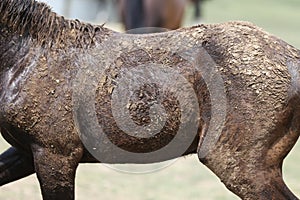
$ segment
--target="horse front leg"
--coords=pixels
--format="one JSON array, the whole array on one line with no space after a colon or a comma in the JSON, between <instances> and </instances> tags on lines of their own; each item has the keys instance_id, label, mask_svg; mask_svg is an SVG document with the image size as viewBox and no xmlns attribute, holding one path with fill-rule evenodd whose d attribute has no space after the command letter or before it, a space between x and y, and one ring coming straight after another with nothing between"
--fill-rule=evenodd
<instances>
[{"instance_id":1,"label":"horse front leg","mask_svg":"<svg viewBox=\"0 0 300 200\"><path fill-rule=\"evenodd\" d=\"M32 156L25 153L13 147L10 147L10 148L0 155L0 186L14 181L25 177L34 173L34 167L33 163Z\"/></svg>"},{"instance_id":2,"label":"horse front leg","mask_svg":"<svg viewBox=\"0 0 300 200\"><path fill-rule=\"evenodd\" d=\"M72 149L70 152L66 150L63 155L63 151L58 151L54 148L47 148L41 147L37 145L32 145L32 149L34 157L34 162L35 168L40 185L42 194L44 200L74 200L74 189L75 175L77 167L82 155L82 150L80 147ZM69 154L64 155L67 152Z\"/></svg>"}]
</instances>

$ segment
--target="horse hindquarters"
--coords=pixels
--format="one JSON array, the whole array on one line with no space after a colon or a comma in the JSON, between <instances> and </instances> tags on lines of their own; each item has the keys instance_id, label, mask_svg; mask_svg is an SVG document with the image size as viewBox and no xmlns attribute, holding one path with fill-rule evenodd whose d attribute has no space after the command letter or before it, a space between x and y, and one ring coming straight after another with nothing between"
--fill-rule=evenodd
<instances>
[{"instance_id":1,"label":"horse hindquarters","mask_svg":"<svg viewBox=\"0 0 300 200\"><path fill-rule=\"evenodd\" d=\"M243 199L251 200L255 199L266 200L274 199L279 200L293 200L298 199L288 188L284 182L282 175L282 165L284 159L296 142L300 134L300 111L299 106L287 108L290 109L280 117L277 124L274 129L270 129L265 132L264 130L259 131L254 125L261 126L258 121L254 122L251 128L231 125L226 125L227 129L223 132L220 140L211 150L208 155L204 158L198 153L200 160L218 176L228 189ZM298 100L296 103L294 105L300 105Z\"/></svg>"}]
</instances>

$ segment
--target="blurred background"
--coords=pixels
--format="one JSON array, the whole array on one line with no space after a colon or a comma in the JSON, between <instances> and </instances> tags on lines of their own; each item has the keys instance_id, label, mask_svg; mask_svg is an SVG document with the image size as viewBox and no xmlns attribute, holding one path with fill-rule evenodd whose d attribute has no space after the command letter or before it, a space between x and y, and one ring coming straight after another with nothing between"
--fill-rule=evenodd
<instances>
[{"instance_id":1,"label":"blurred background","mask_svg":"<svg viewBox=\"0 0 300 200\"><path fill-rule=\"evenodd\" d=\"M168 167L157 172L137 175L122 173L100 164L82 164L77 172L76 187L76 199L81 200L85 199L94 200L103 199L108 200L112 199L129 200L179 200L183 199L196 200L202 199L209 200L229 200L238 198L227 190L217 177L210 172L206 167L199 162L196 156L189 156L179 159ZM195 17L196 7L197 1L187 0L184 5L179 10L173 9L170 16L177 16L183 10L181 22L181 26L189 26L201 23L217 23L235 20L249 21L261 27L265 30L281 38L300 50L300 0L204 0L200 2L200 16ZM125 0L43 0L52 6L54 11L68 18L77 18L81 20L97 24L101 24L105 23L105 26L120 32L126 31L123 23L131 17L134 20L139 19L138 14L141 10L129 12L126 19L122 18L122 9L128 10L133 8L126 8L116 1L127 1ZM14 200L23 199L40 200L41 198L39 187L35 174L31 176L0 188L0 199L5 199ZM300 175L299 171L300 161L300 144L298 142L285 161L283 175L288 185L295 194L300 197ZM9 146L0 138L0 150L3 151ZM152 11L158 11L162 5L152 8ZM161 3L169 0L160 0ZM157 13L152 17L157 17ZM145 15L141 18L145 19Z\"/></svg>"},{"instance_id":2,"label":"blurred background","mask_svg":"<svg viewBox=\"0 0 300 200\"><path fill-rule=\"evenodd\" d=\"M161 2L178 2L176 3L169 3L169 5L179 4L183 1L185 2L184 11L182 19L182 26L189 26L201 23L217 23L235 20L249 21L280 37L295 46L300 47L299 37L300 27L299 21L300 11L300 0L253 0L249 1L245 0L39 0L45 2L51 6L54 11L68 18L75 19L75 18L93 23L100 24L105 23L106 27L108 27L118 31L124 31L124 27L122 23L122 18L120 14L120 8L124 2L134 2L138 1L153 2L160 2L159 7L164 3ZM199 2L200 16L195 18L195 2ZM151 13L154 19L158 14L154 12L162 9L158 7ZM173 16L177 16L180 9L173 9ZM133 14L142 11L137 9L135 12L131 12L131 16L137 16Z\"/></svg>"}]
</instances>

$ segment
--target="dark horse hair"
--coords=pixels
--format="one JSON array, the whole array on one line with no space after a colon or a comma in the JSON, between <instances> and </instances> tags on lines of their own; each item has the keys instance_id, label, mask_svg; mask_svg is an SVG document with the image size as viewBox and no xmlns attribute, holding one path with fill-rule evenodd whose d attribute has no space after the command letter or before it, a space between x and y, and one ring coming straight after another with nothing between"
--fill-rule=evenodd
<instances>
[{"instance_id":1,"label":"dark horse hair","mask_svg":"<svg viewBox=\"0 0 300 200\"><path fill-rule=\"evenodd\" d=\"M97 32L104 30L103 25L96 26L92 26L91 24L81 22L78 20L65 20L65 18L54 13L48 5L44 3L33 0L24 0L20 1L6 0L1 0L0 7L0 23L5 24L8 28L21 36L29 36L34 39L40 42L44 45L50 45L54 43L61 44L63 43L64 45L68 44L72 46L75 45L79 47L83 45L88 45L92 44ZM67 31L71 32L71 34L66 34Z\"/></svg>"},{"instance_id":2,"label":"dark horse hair","mask_svg":"<svg viewBox=\"0 0 300 200\"><path fill-rule=\"evenodd\" d=\"M1 24L6 24L12 30L20 34L25 36L29 35L34 38L43 38L45 39L50 37L52 38L57 38L58 34L58 30L64 29L65 23L62 17L57 17L57 15L51 12L51 9L47 5L43 3L37 2L33 0L14 1L8 0L2 0L0 7L0 16ZM40 14L43 13L43 15Z\"/></svg>"}]
</instances>

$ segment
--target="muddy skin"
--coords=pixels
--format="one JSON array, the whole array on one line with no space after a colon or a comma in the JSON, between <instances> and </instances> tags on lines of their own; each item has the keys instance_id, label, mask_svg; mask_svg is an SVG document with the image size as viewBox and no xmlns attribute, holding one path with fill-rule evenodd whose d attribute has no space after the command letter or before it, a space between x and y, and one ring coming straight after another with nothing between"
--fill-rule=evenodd
<instances>
[{"instance_id":1,"label":"muddy skin","mask_svg":"<svg viewBox=\"0 0 300 200\"><path fill-rule=\"evenodd\" d=\"M200 161L214 172L228 188L242 199L278 200L297 199L287 187L282 178L282 162L296 142L300 133L299 66L300 51L251 24L243 22L231 22L222 24L202 25L159 34L139 35L127 35L114 32L101 26L95 26L77 21L67 20L55 14L44 4L29 0L1 0L0 5L0 123L2 136L13 146L0 156L0 185L5 184L35 172L39 180L44 200L74 199L74 184L76 168L80 162L98 162L83 146L79 130L74 121L74 92L81 91L79 87L74 87L79 72L94 67L105 70L94 86L96 91L94 100L81 95L81 102L86 103L95 100L96 118L113 144L129 152L144 153L155 151L170 143L176 135L180 125L185 125L192 121L199 121L196 136L182 154L198 153ZM145 138L128 135L116 125L111 109L112 94L117 88L117 79L123 76L122 72L140 66L148 66L152 63L160 64L169 69L175 70L191 84L197 97L200 119L195 118L192 107L186 103L187 118L181 119L180 103L173 91L159 93L160 84L148 84L133 92L128 107L131 118L138 126L145 126L151 121L149 117L151 103L156 102L159 95L165 110L167 120L161 132L152 137ZM199 66L209 65L202 55L209 55L216 65L218 74L222 77L226 99L226 110L224 123L218 138L208 127L213 125L213 102L211 86L204 77L204 72L195 70L191 56L183 53L199 54ZM109 160L115 163L148 162L144 160L132 160L124 158ZM170 159L179 155L170 153L151 161L160 161ZM101 150L109 158L119 158L114 155L104 146ZM182 136L182 141L189 135L188 125ZM182 99L187 102L190 97L187 93ZM96 75L93 71L89 71L91 80ZM83 106L75 111L86 111Z\"/></svg>"}]
</instances>

